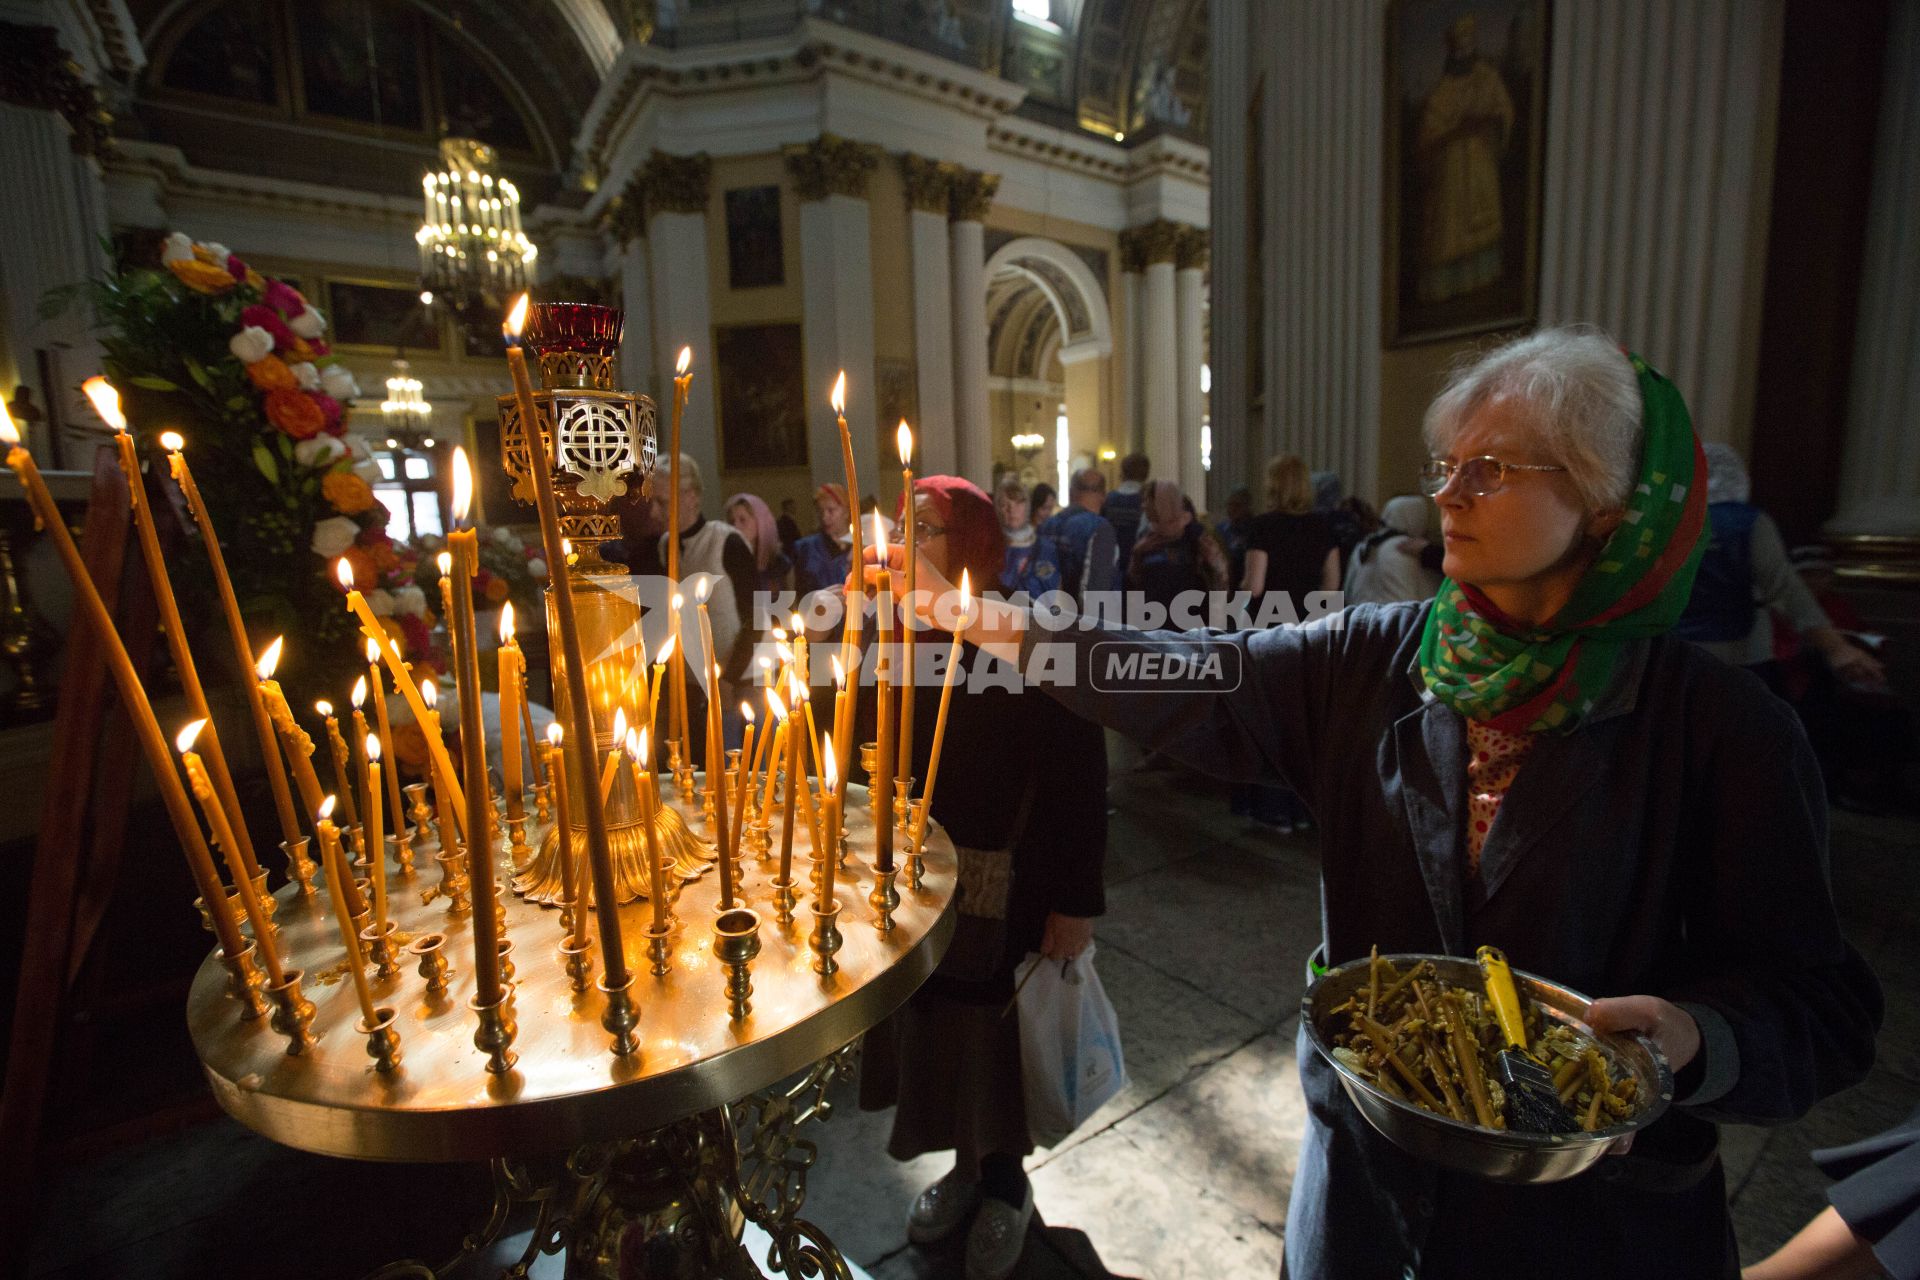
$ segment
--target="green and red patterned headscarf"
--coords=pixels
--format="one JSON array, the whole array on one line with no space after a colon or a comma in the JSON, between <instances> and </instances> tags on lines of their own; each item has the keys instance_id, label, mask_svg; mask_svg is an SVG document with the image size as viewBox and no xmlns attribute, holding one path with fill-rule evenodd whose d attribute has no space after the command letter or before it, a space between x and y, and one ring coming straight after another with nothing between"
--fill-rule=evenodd
<instances>
[{"instance_id":1,"label":"green and red patterned headscarf","mask_svg":"<svg viewBox=\"0 0 1920 1280\"><path fill-rule=\"evenodd\" d=\"M1570 732L1579 725L1612 679L1628 641L1660 634L1673 626L1685 608L1706 540L1707 468L1683 399L1674 385L1635 354L1628 353L1643 396L1643 438L1640 467L1624 516L1561 610L1545 624L1533 629L1506 617L1476 588L1447 579L1442 583L1422 636L1420 662L1425 684L1437 699L1466 717L1505 731Z\"/></svg>"}]
</instances>

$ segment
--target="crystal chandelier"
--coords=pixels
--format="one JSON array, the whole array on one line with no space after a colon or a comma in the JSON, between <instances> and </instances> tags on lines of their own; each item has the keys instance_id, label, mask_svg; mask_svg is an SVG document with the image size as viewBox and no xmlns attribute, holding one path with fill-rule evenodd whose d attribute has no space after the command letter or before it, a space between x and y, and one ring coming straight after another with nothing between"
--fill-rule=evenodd
<instances>
[{"instance_id":1,"label":"crystal chandelier","mask_svg":"<svg viewBox=\"0 0 1920 1280\"><path fill-rule=\"evenodd\" d=\"M520 195L514 182L494 176L495 153L492 147L472 139L449 137L440 141L441 170L423 175L423 221L416 233L423 289L446 295L456 305L483 298L495 304L526 288L537 250L521 229Z\"/></svg>"},{"instance_id":2,"label":"crystal chandelier","mask_svg":"<svg viewBox=\"0 0 1920 1280\"><path fill-rule=\"evenodd\" d=\"M424 398L422 381L410 375L409 361L398 357L393 363L393 375L386 380L387 397L381 404L383 419L390 429L404 431L426 423L432 412L431 407Z\"/></svg>"}]
</instances>

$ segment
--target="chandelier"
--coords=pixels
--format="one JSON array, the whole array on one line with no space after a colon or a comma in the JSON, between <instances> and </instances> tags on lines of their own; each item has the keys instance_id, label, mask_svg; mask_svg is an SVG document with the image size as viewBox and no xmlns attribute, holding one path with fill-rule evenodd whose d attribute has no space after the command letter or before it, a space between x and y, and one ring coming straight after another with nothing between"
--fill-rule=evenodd
<instances>
[{"instance_id":1,"label":"chandelier","mask_svg":"<svg viewBox=\"0 0 1920 1280\"><path fill-rule=\"evenodd\" d=\"M494 176L495 150L473 139L449 137L440 142L441 169L423 175L423 220L416 233L423 289L447 295L457 306L484 298L495 304L526 288L537 249L521 230L520 195L514 182Z\"/></svg>"},{"instance_id":2,"label":"chandelier","mask_svg":"<svg viewBox=\"0 0 1920 1280\"><path fill-rule=\"evenodd\" d=\"M409 361L398 357L393 363L393 375L386 380L387 397L381 404L382 419L391 428L405 429L424 424L433 411L424 397L422 382L411 375Z\"/></svg>"}]
</instances>

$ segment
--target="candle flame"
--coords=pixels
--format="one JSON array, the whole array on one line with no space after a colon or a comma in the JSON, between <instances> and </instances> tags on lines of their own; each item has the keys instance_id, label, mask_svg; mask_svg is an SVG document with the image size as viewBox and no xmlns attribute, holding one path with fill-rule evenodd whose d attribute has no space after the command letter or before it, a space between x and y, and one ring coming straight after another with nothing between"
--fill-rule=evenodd
<instances>
[{"instance_id":1,"label":"candle flame","mask_svg":"<svg viewBox=\"0 0 1920 1280\"><path fill-rule=\"evenodd\" d=\"M466 523L471 504L473 492L473 480L471 468L463 445L455 447L451 466L452 486L452 514L455 524Z\"/></svg>"},{"instance_id":2,"label":"candle flame","mask_svg":"<svg viewBox=\"0 0 1920 1280\"><path fill-rule=\"evenodd\" d=\"M328 794L316 812L317 821L326 821L330 819L336 804L336 795Z\"/></svg>"},{"instance_id":3,"label":"candle flame","mask_svg":"<svg viewBox=\"0 0 1920 1280\"><path fill-rule=\"evenodd\" d=\"M757 718L749 701L743 699L740 704L740 708L744 722L751 724Z\"/></svg>"},{"instance_id":4,"label":"candle flame","mask_svg":"<svg viewBox=\"0 0 1920 1280\"><path fill-rule=\"evenodd\" d=\"M184 447L185 442L183 437L180 433L173 431L166 431L160 435L159 442L164 449L171 453L180 452Z\"/></svg>"},{"instance_id":5,"label":"candle flame","mask_svg":"<svg viewBox=\"0 0 1920 1280\"><path fill-rule=\"evenodd\" d=\"M686 375L690 367L692 355L690 346L683 346L680 351L676 363L676 376L682 376Z\"/></svg>"},{"instance_id":6,"label":"candle flame","mask_svg":"<svg viewBox=\"0 0 1920 1280\"><path fill-rule=\"evenodd\" d=\"M429 710L433 710L437 705L438 694L436 682L430 680L421 686L420 693L425 707Z\"/></svg>"},{"instance_id":7,"label":"candle flame","mask_svg":"<svg viewBox=\"0 0 1920 1280\"><path fill-rule=\"evenodd\" d=\"M563 727L557 720L549 724L546 731L546 736L549 743L556 748L560 746L564 735Z\"/></svg>"},{"instance_id":8,"label":"candle flame","mask_svg":"<svg viewBox=\"0 0 1920 1280\"><path fill-rule=\"evenodd\" d=\"M911 464L913 449L913 434L907 422L904 418L899 423L896 433L896 444L900 460L903 467Z\"/></svg>"},{"instance_id":9,"label":"candle flame","mask_svg":"<svg viewBox=\"0 0 1920 1280\"><path fill-rule=\"evenodd\" d=\"M845 405L846 377L844 370L839 373L830 396L830 403L837 415L843 416Z\"/></svg>"},{"instance_id":10,"label":"candle flame","mask_svg":"<svg viewBox=\"0 0 1920 1280\"><path fill-rule=\"evenodd\" d=\"M20 441L20 436L12 418L4 403L0 401L0 441L10 445L18 445Z\"/></svg>"},{"instance_id":11,"label":"candle flame","mask_svg":"<svg viewBox=\"0 0 1920 1280\"><path fill-rule=\"evenodd\" d=\"M350 591L354 590L355 578L352 566L346 558L342 557L336 561L335 574L336 579L344 590Z\"/></svg>"},{"instance_id":12,"label":"candle flame","mask_svg":"<svg viewBox=\"0 0 1920 1280\"><path fill-rule=\"evenodd\" d=\"M573 550L570 538L563 538L561 542L562 555L570 565L573 561Z\"/></svg>"},{"instance_id":13,"label":"candle flame","mask_svg":"<svg viewBox=\"0 0 1920 1280\"><path fill-rule=\"evenodd\" d=\"M121 408L119 392L104 376L94 375L83 382L82 389L93 406L96 413L115 432L124 432L127 428L127 422Z\"/></svg>"},{"instance_id":14,"label":"candle flame","mask_svg":"<svg viewBox=\"0 0 1920 1280\"><path fill-rule=\"evenodd\" d=\"M439 552L436 558L436 565L443 576L450 574L452 565L451 552Z\"/></svg>"},{"instance_id":15,"label":"candle flame","mask_svg":"<svg viewBox=\"0 0 1920 1280\"><path fill-rule=\"evenodd\" d=\"M964 621L971 605L970 570L963 569L961 584L962 602L962 620Z\"/></svg>"},{"instance_id":16,"label":"candle flame","mask_svg":"<svg viewBox=\"0 0 1920 1280\"><path fill-rule=\"evenodd\" d=\"M629 729L625 735L624 740L626 750L632 759L639 761L643 759L638 730Z\"/></svg>"},{"instance_id":17,"label":"candle flame","mask_svg":"<svg viewBox=\"0 0 1920 1280\"><path fill-rule=\"evenodd\" d=\"M837 689L844 688L846 681L846 670L838 655L833 655L831 661L834 683Z\"/></svg>"},{"instance_id":18,"label":"candle flame","mask_svg":"<svg viewBox=\"0 0 1920 1280\"><path fill-rule=\"evenodd\" d=\"M262 681L270 679L276 669L282 653L284 641L284 636L275 639L260 656L256 663L255 669L258 676Z\"/></svg>"},{"instance_id":19,"label":"candle flame","mask_svg":"<svg viewBox=\"0 0 1920 1280\"><path fill-rule=\"evenodd\" d=\"M369 733L366 740L366 753L370 762L377 762L381 757L381 743L377 734Z\"/></svg>"},{"instance_id":20,"label":"candle flame","mask_svg":"<svg viewBox=\"0 0 1920 1280\"><path fill-rule=\"evenodd\" d=\"M193 721L185 726L176 737L176 747L183 754L190 751L208 720L201 718Z\"/></svg>"},{"instance_id":21,"label":"candle flame","mask_svg":"<svg viewBox=\"0 0 1920 1280\"><path fill-rule=\"evenodd\" d=\"M626 735L627 723L624 707L616 708L613 724L613 738L616 750L619 748Z\"/></svg>"},{"instance_id":22,"label":"candle flame","mask_svg":"<svg viewBox=\"0 0 1920 1280\"><path fill-rule=\"evenodd\" d=\"M380 660L381 652L379 644L371 637L366 637L364 648L368 664L372 665Z\"/></svg>"},{"instance_id":23,"label":"candle flame","mask_svg":"<svg viewBox=\"0 0 1920 1280\"><path fill-rule=\"evenodd\" d=\"M784 723L788 719L789 713L786 704L777 691L769 687L766 694L770 711L780 723Z\"/></svg>"},{"instance_id":24,"label":"candle flame","mask_svg":"<svg viewBox=\"0 0 1920 1280\"><path fill-rule=\"evenodd\" d=\"M838 775L831 737L829 734L823 744L822 774L824 787L831 790L836 788Z\"/></svg>"},{"instance_id":25,"label":"candle flame","mask_svg":"<svg viewBox=\"0 0 1920 1280\"><path fill-rule=\"evenodd\" d=\"M331 703L325 700L317 700L314 705L317 712L325 718L333 718L334 710Z\"/></svg>"},{"instance_id":26,"label":"candle flame","mask_svg":"<svg viewBox=\"0 0 1920 1280\"><path fill-rule=\"evenodd\" d=\"M513 642L515 634L515 624L513 607L510 601L503 604L499 626L499 634L502 645Z\"/></svg>"},{"instance_id":27,"label":"candle flame","mask_svg":"<svg viewBox=\"0 0 1920 1280\"><path fill-rule=\"evenodd\" d=\"M771 637L776 642L782 642L786 641L788 637L788 633L786 629L775 625L771 630Z\"/></svg>"},{"instance_id":28,"label":"candle flame","mask_svg":"<svg viewBox=\"0 0 1920 1280\"><path fill-rule=\"evenodd\" d=\"M712 575L703 575L695 589L695 599L697 605L705 605L711 593Z\"/></svg>"},{"instance_id":29,"label":"candle flame","mask_svg":"<svg viewBox=\"0 0 1920 1280\"><path fill-rule=\"evenodd\" d=\"M503 325L503 334L516 343L523 330L529 308L530 296L523 292L512 307Z\"/></svg>"},{"instance_id":30,"label":"candle flame","mask_svg":"<svg viewBox=\"0 0 1920 1280\"><path fill-rule=\"evenodd\" d=\"M681 592L675 591L671 597L671 606L676 613L684 607L684 597Z\"/></svg>"},{"instance_id":31,"label":"candle flame","mask_svg":"<svg viewBox=\"0 0 1920 1280\"><path fill-rule=\"evenodd\" d=\"M884 549L887 540L882 516L877 510L871 513L872 535L870 546L881 549L881 556L880 563L883 568L886 564Z\"/></svg>"},{"instance_id":32,"label":"candle flame","mask_svg":"<svg viewBox=\"0 0 1920 1280\"><path fill-rule=\"evenodd\" d=\"M675 647L676 637L669 635L660 648L655 661L656 665L663 665L670 659Z\"/></svg>"},{"instance_id":33,"label":"candle flame","mask_svg":"<svg viewBox=\"0 0 1920 1280\"><path fill-rule=\"evenodd\" d=\"M350 697L351 704L357 709L363 706L368 690L368 683L365 676L361 676L356 682L351 690Z\"/></svg>"},{"instance_id":34,"label":"candle flame","mask_svg":"<svg viewBox=\"0 0 1920 1280\"><path fill-rule=\"evenodd\" d=\"M790 615L790 627L791 633L797 636L802 635L804 631L802 615L796 611Z\"/></svg>"}]
</instances>

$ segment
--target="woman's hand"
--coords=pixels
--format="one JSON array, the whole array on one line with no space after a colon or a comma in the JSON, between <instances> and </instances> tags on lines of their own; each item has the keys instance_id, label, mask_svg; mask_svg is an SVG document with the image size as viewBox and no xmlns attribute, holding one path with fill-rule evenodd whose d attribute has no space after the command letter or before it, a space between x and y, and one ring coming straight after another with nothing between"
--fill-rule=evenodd
<instances>
[{"instance_id":1,"label":"woman's hand","mask_svg":"<svg viewBox=\"0 0 1920 1280\"><path fill-rule=\"evenodd\" d=\"M1595 1000L1588 1007L1586 1021L1596 1031L1606 1033L1640 1033L1650 1038L1666 1057L1676 1074L1693 1061L1700 1051L1702 1040L1698 1026L1692 1016L1669 1001L1647 994Z\"/></svg>"},{"instance_id":2,"label":"woman's hand","mask_svg":"<svg viewBox=\"0 0 1920 1280\"><path fill-rule=\"evenodd\" d=\"M1075 958L1089 946L1093 937L1093 919L1074 917L1055 912L1049 914L1045 923L1040 948L1042 954L1052 959L1069 960Z\"/></svg>"},{"instance_id":3,"label":"woman's hand","mask_svg":"<svg viewBox=\"0 0 1920 1280\"><path fill-rule=\"evenodd\" d=\"M1836 677L1846 683L1874 688L1886 686L1885 668L1876 657L1833 628L1821 628L1809 637L1822 654Z\"/></svg>"}]
</instances>

